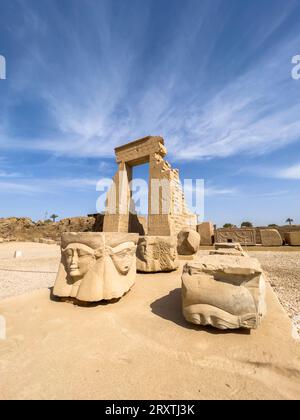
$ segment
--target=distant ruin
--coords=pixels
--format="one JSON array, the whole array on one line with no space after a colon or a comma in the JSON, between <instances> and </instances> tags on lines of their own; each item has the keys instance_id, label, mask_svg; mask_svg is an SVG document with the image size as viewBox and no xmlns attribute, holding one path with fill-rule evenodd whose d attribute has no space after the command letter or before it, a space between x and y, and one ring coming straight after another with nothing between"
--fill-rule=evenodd
<instances>
[{"instance_id":1,"label":"distant ruin","mask_svg":"<svg viewBox=\"0 0 300 420\"><path fill-rule=\"evenodd\" d=\"M113 179L114 183L107 195L107 203L103 228L104 232L136 232L140 233L138 216L134 212L134 204L132 201L132 193L130 186L132 179L132 170L134 166L149 163L149 184L147 230L147 234L154 236L158 235L163 236L175 235L183 229L190 228L196 230L197 220L197 216L188 210L179 178L179 173L177 169L172 169L171 165L164 159L167 153L163 137L155 137L149 136L124 145L115 149L116 159L118 166L118 170Z\"/></svg>"}]
</instances>

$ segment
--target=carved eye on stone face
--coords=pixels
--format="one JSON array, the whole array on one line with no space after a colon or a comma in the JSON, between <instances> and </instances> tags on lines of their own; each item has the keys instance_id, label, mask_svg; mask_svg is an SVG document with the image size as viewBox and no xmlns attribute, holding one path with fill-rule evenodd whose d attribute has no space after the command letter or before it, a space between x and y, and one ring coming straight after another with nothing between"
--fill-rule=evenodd
<instances>
[{"instance_id":1,"label":"carved eye on stone face","mask_svg":"<svg viewBox=\"0 0 300 420\"><path fill-rule=\"evenodd\" d=\"M93 255L93 254L87 251L82 249L78 249L77 252L79 257L84 257Z\"/></svg>"},{"instance_id":2,"label":"carved eye on stone face","mask_svg":"<svg viewBox=\"0 0 300 420\"><path fill-rule=\"evenodd\" d=\"M64 252L65 257L67 258L71 258L73 254L73 253L72 249L66 249Z\"/></svg>"}]
</instances>

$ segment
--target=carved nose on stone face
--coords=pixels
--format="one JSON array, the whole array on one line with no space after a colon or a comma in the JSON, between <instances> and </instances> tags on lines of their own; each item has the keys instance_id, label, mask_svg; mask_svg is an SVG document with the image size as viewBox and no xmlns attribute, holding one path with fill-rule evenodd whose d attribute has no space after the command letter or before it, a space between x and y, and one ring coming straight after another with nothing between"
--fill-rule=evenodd
<instances>
[{"instance_id":1,"label":"carved nose on stone face","mask_svg":"<svg viewBox=\"0 0 300 420\"><path fill-rule=\"evenodd\" d=\"M75 250L72 256L70 267L72 269L77 269L78 267L78 256L76 251Z\"/></svg>"}]
</instances>

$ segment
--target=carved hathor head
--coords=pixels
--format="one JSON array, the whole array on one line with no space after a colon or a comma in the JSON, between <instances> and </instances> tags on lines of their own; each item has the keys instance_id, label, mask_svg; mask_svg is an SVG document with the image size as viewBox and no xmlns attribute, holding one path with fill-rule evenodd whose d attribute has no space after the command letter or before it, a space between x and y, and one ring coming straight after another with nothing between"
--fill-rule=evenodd
<instances>
[{"instance_id":1,"label":"carved hathor head","mask_svg":"<svg viewBox=\"0 0 300 420\"><path fill-rule=\"evenodd\" d=\"M62 242L61 251L62 255L61 262L57 278L54 286L53 295L61 297L72 297L82 301L93 302L99 301L103 299L109 299L121 297L134 283L136 271L136 246L138 235L131 234L107 233L97 233L87 232L85 233L66 233L62 235Z\"/></svg>"},{"instance_id":2,"label":"carved hathor head","mask_svg":"<svg viewBox=\"0 0 300 420\"><path fill-rule=\"evenodd\" d=\"M70 277L75 279L83 278L88 272L96 261L98 259L104 257L104 242L102 236L92 236L84 233L75 235L71 233L68 233L62 236L62 256L64 257L65 267Z\"/></svg>"}]
</instances>

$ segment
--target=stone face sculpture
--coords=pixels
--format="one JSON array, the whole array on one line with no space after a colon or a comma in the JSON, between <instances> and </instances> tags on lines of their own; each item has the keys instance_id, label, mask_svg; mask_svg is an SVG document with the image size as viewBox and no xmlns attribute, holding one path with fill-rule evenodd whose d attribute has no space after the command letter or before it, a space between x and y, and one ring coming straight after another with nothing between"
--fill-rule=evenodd
<instances>
[{"instance_id":1,"label":"stone face sculpture","mask_svg":"<svg viewBox=\"0 0 300 420\"><path fill-rule=\"evenodd\" d=\"M200 237L199 233L193 230L192 230L187 229L180 232L179 233L177 238L178 240L178 254L181 255L193 255L199 250L201 237Z\"/></svg>"},{"instance_id":2,"label":"stone face sculpture","mask_svg":"<svg viewBox=\"0 0 300 420\"><path fill-rule=\"evenodd\" d=\"M168 272L177 269L179 265L177 251L177 242L175 237L163 236L147 236L140 238L137 249L137 270L141 272Z\"/></svg>"},{"instance_id":3,"label":"stone face sculpture","mask_svg":"<svg viewBox=\"0 0 300 420\"><path fill-rule=\"evenodd\" d=\"M239 328L254 329L259 326L262 316L266 313L265 298L265 282L261 267L257 259L244 256L211 255L200 258L199 261L186 264L183 270L182 282L183 313L186 320L194 324L201 325L210 325L222 330Z\"/></svg>"},{"instance_id":4,"label":"stone face sculpture","mask_svg":"<svg viewBox=\"0 0 300 420\"><path fill-rule=\"evenodd\" d=\"M260 232L262 242L262 246L270 247L275 246L282 246L283 242L282 238L278 230L274 229L261 229Z\"/></svg>"},{"instance_id":5,"label":"stone face sculpture","mask_svg":"<svg viewBox=\"0 0 300 420\"><path fill-rule=\"evenodd\" d=\"M134 285L136 274L136 247L138 239L138 235L134 234L104 233L92 233L66 233L62 235L62 242L61 246L62 256L60 265L57 277L53 291L54 295L60 297L70 297L85 302L97 302L103 300L109 300L123 296Z\"/></svg>"}]
</instances>

